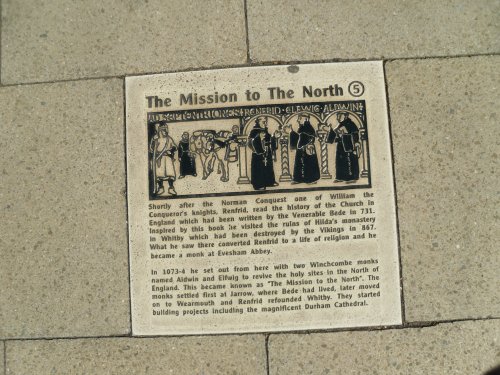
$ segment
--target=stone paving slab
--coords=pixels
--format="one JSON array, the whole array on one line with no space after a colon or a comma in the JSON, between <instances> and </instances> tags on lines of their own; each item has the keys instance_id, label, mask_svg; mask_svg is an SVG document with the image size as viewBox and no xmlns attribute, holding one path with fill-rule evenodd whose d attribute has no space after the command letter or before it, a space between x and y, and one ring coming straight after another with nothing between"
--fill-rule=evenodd
<instances>
[{"instance_id":1,"label":"stone paving slab","mask_svg":"<svg viewBox=\"0 0 500 375\"><path fill-rule=\"evenodd\" d=\"M146 374L150 375L161 374L189 375L194 374L257 374L262 375L266 374L266 359L264 335L247 335L241 336L186 337L182 338L116 338L61 340L11 341L7 342L7 375L34 374L91 374L95 375L104 374Z\"/></svg>"},{"instance_id":2,"label":"stone paving slab","mask_svg":"<svg viewBox=\"0 0 500 375\"><path fill-rule=\"evenodd\" d=\"M282 0L274 1L248 0L248 13L250 56L253 61L299 61L324 59L391 58L494 53L500 52L500 40L499 36L500 24L500 2L496 0L481 0L473 1L463 0L451 1L435 0L413 1L387 0L381 1L359 0L348 1L338 0L323 1L313 0Z\"/></svg>"},{"instance_id":3,"label":"stone paving slab","mask_svg":"<svg viewBox=\"0 0 500 375\"><path fill-rule=\"evenodd\" d=\"M2 0L2 83L36 82L91 77L97 77L236 64L246 63L246 38L243 0L175 0L166 2L160 0L138 1L124 1L116 0L103 2L98 0L76 1L70 0L39 2L28 0Z\"/></svg>"},{"instance_id":4,"label":"stone paving slab","mask_svg":"<svg viewBox=\"0 0 500 375\"><path fill-rule=\"evenodd\" d=\"M341 375L360 374L371 374L375 375L390 374L410 375L415 374L438 375L447 374L480 375L500 362L499 350L500 320L490 320L488 321L458 322L451 324L441 324L433 327L406 329L308 334L271 335L269 343L270 367L270 374L277 375L337 374Z\"/></svg>"},{"instance_id":5,"label":"stone paving slab","mask_svg":"<svg viewBox=\"0 0 500 375\"><path fill-rule=\"evenodd\" d=\"M21 338L126 334L130 329L126 217L123 104L123 80L111 79L0 88L0 149L2 153L0 160L0 252L2 256L0 263L0 338Z\"/></svg>"},{"instance_id":6,"label":"stone paving slab","mask_svg":"<svg viewBox=\"0 0 500 375\"><path fill-rule=\"evenodd\" d=\"M387 63L386 68L391 116L402 257L403 286L407 321L429 321L500 316L499 262L498 241L500 234L498 223L499 192L498 165L499 140L498 133L498 90L500 86L499 57L484 57L398 61Z\"/></svg>"}]
</instances>

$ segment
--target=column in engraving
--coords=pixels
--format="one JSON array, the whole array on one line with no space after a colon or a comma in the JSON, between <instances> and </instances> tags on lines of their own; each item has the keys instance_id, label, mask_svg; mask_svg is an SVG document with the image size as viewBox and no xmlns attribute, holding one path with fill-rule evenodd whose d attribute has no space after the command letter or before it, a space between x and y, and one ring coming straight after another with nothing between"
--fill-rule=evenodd
<instances>
[{"instance_id":1,"label":"column in engraving","mask_svg":"<svg viewBox=\"0 0 500 375\"><path fill-rule=\"evenodd\" d=\"M317 133L320 144L320 155L321 175L321 179L331 179L332 175L329 173L328 160L328 149L326 139L328 132L323 125L320 124L318 127L319 129Z\"/></svg>"},{"instance_id":2,"label":"column in engraving","mask_svg":"<svg viewBox=\"0 0 500 375\"><path fill-rule=\"evenodd\" d=\"M291 181L292 177L290 173L290 165L289 140L289 136L291 125L287 125L281 128L281 136L279 141L280 147L281 172L279 180L281 182Z\"/></svg>"},{"instance_id":3,"label":"column in engraving","mask_svg":"<svg viewBox=\"0 0 500 375\"><path fill-rule=\"evenodd\" d=\"M281 166L281 174L279 180L280 182L291 181L292 177L290 173L289 156L289 137L288 135L284 135L280 140L280 144Z\"/></svg>"},{"instance_id":4,"label":"column in engraving","mask_svg":"<svg viewBox=\"0 0 500 375\"><path fill-rule=\"evenodd\" d=\"M362 169L360 173L361 178L362 177L368 177L368 172L367 167L368 169L367 148L367 135L366 128L362 127L364 128L360 128L361 147L362 157Z\"/></svg>"},{"instance_id":5,"label":"column in engraving","mask_svg":"<svg viewBox=\"0 0 500 375\"><path fill-rule=\"evenodd\" d=\"M239 173L239 177L237 181L238 184L249 184L250 182L248 177L247 162L247 150L246 146L247 142L247 137L241 134L238 138L238 153Z\"/></svg>"}]
</instances>

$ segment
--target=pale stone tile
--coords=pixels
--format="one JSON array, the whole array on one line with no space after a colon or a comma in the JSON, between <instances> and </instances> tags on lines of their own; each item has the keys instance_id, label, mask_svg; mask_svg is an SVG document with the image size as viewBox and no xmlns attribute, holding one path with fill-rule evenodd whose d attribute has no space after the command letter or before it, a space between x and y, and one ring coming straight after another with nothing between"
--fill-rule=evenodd
<instances>
[{"instance_id":1,"label":"pale stone tile","mask_svg":"<svg viewBox=\"0 0 500 375\"><path fill-rule=\"evenodd\" d=\"M104 375L143 374L154 375L173 374L177 375L208 374L257 374L262 375L266 374L266 364L265 341L263 335L188 337L180 338L113 338L60 340L12 341L7 343L7 375L32 374L83 374Z\"/></svg>"},{"instance_id":2,"label":"pale stone tile","mask_svg":"<svg viewBox=\"0 0 500 375\"><path fill-rule=\"evenodd\" d=\"M2 0L2 83L32 82L117 75L246 63L246 42L243 0L214 0L198 1L194 0L104 1L96 0L76 1L70 0L35 2L31 0Z\"/></svg>"},{"instance_id":3,"label":"pale stone tile","mask_svg":"<svg viewBox=\"0 0 500 375\"><path fill-rule=\"evenodd\" d=\"M498 90L500 83L498 68L500 61L498 57L435 59L390 62L386 65L392 128L401 243L403 286L407 321L430 321L478 317L500 316L500 290L498 286L499 254L498 249L499 230L498 221L499 194L498 163L499 144L498 129Z\"/></svg>"},{"instance_id":4,"label":"pale stone tile","mask_svg":"<svg viewBox=\"0 0 500 375\"><path fill-rule=\"evenodd\" d=\"M476 0L441 1L429 0L417 1L385 0L381 1L359 0L346 1L342 0L319 1L315 0L280 0L274 1L248 0L248 12L250 56L253 61L271 61L275 60L296 61L324 59L381 58L474 54L500 52L499 30L500 26L500 1Z\"/></svg>"},{"instance_id":5,"label":"pale stone tile","mask_svg":"<svg viewBox=\"0 0 500 375\"><path fill-rule=\"evenodd\" d=\"M0 88L0 182L0 286L0 338L23 337L85 336L92 335L123 334L130 332L129 318L128 259L126 225L123 101L122 80L112 79Z\"/></svg>"},{"instance_id":6,"label":"pale stone tile","mask_svg":"<svg viewBox=\"0 0 500 375\"><path fill-rule=\"evenodd\" d=\"M459 375L482 374L500 362L499 350L500 320L490 320L488 321L458 322L450 324L442 324L432 327L374 331L345 332L308 334L271 335L269 343L270 367L270 374L302 375L315 374L337 374L341 375L368 374L378 375L393 374L407 375L420 374L432 375L453 374Z\"/></svg>"}]
</instances>

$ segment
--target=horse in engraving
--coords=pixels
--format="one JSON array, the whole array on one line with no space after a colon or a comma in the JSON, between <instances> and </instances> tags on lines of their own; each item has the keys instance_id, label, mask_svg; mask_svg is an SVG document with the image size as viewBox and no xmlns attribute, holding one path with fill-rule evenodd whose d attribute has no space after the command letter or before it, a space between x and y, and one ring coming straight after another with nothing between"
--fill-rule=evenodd
<instances>
[{"instance_id":1,"label":"horse in engraving","mask_svg":"<svg viewBox=\"0 0 500 375\"><path fill-rule=\"evenodd\" d=\"M216 132L212 130L198 130L193 132L191 139L191 143L192 151L199 155L203 168L203 180L207 179L217 166L217 173L221 175L220 181L227 182L229 179L228 161L226 153L227 141L231 131L222 131Z\"/></svg>"}]
</instances>

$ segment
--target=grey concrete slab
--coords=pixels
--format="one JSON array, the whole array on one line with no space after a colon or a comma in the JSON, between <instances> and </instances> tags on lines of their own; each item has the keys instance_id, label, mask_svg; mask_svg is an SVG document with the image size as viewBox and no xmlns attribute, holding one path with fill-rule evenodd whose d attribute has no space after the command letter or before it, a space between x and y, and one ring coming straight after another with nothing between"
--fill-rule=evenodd
<instances>
[{"instance_id":1,"label":"grey concrete slab","mask_svg":"<svg viewBox=\"0 0 500 375\"><path fill-rule=\"evenodd\" d=\"M429 321L500 316L499 262L498 241L500 234L498 223L499 202L498 153L500 149L498 133L498 88L500 84L499 64L500 57L485 57L396 61L385 64L389 93L402 256L402 269L406 316L407 321Z\"/></svg>"},{"instance_id":2,"label":"grey concrete slab","mask_svg":"<svg viewBox=\"0 0 500 375\"><path fill-rule=\"evenodd\" d=\"M2 256L0 263L0 338L27 337L89 336L128 333L130 328L126 218L123 104L123 80L111 79L0 88L0 180L0 252Z\"/></svg>"},{"instance_id":3,"label":"grey concrete slab","mask_svg":"<svg viewBox=\"0 0 500 375\"><path fill-rule=\"evenodd\" d=\"M441 324L435 327L373 331L344 332L311 334L271 335L269 342L270 374L277 375L337 374L341 375L360 374L396 374L405 375L422 374L431 375L454 374L461 375L482 374L500 362L498 337L500 333L500 320L485 321L459 322L448 324Z\"/></svg>"},{"instance_id":4,"label":"grey concrete slab","mask_svg":"<svg viewBox=\"0 0 500 375\"><path fill-rule=\"evenodd\" d=\"M383 58L437 56L490 53L500 52L500 40L499 36L500 24L500 1L480 0L475 1L461 0L453 1L433 0L415 1L385 0L381 1L359 0L348 1L338 0L282 0L274 1L248 0L248 13L250 56L253 61L298 61L324 59Z\"/></svg>"},{"instance_id":5,"label":"grey concrete slab","mask_svg":"<svg viewBox=\"0 0 500 375\"><path fill-rule=\"evenodd\" d=\"M118 375L127 374L174 374L178 375L205 374L266 374L266 364L265 341L263 335L188 337L180 338L115 338L37 341L8 341L7 346L7 375L31 374L94 374Z\"/></svg>"},{"instance_id":6,"label":"grey concrete slab","mask_svg":"<svg viewBox=\"0 0 500 375\"><path fill-rule=\"evenodd\" d=\"M90 0L79 2L70 0L39 2L28 0L3 0L2 5L2 83L32 82L118 75L237 64L246 62L246 38L243 0L209 0L205 1L187 0L111 1Z\"/></svg>"}]
</instances>

